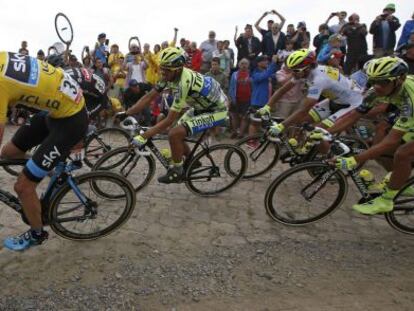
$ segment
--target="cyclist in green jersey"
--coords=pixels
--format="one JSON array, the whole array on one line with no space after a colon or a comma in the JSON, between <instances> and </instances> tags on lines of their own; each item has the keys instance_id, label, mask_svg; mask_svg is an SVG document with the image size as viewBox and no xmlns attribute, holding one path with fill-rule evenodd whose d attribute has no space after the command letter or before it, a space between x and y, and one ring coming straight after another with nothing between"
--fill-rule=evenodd
<instances>
[{"instance_id":1,"label":"cyclist in green jersey","mask_svg":"<svg viewBox=\"0 0 414 311\"><path fill-rule=\"evenodd\" d=\"M364 204L357 204L353 206L353 209L361 213L370 215L392 211L394 207L393 203L393 199L409 177L411 173L411 162L414 158L414 76L407 76L408 70L408 66L402 59L395 57L385 57L373 60L367 65L366 69L369 80L377 96L370 96L371 101L367 101L363 106L359 108L359 113L370 110L377 102L385 103L390 103L400 108L400 114L398 119L386 137L379 143L373 146L364 152L354 157L341 157L335 160L337 167L343 169L354 169L357 165L371 159L375 159L386 153L393 152L394 156L393 170L390 181L382 195ZM347 127L347 123L352 125L352 116L350 115L347 121L341 125ZM400 147L401 142L404 144Z\"/></svg>"},{"instance_id":2,"label":"cyclist in green jersey","mask_svg":"<svg viewBox=\"0 0 414 311\"><path fill-rule=\"evenodd\" d=\"M173 99L172 105L166 118L161 121L141 135L134 136L134 144L138 146L138 150L144 152L147 139L173 126L178 119L177 125L169 130L169 139L171 150L173 163L172 167L168 170L166 175L159 177L158 181L164 183L171 183L181 181L183 173L183 156L190 154L190 149L184 141L186 137L199 133L213 127L224 124L227 117L227 98L217 81L210 77L201 75L202 74L183 67L186 62L185 53L182 49L174 47L170 47L163 50L160 54L160 63L161 79L150 92L143 97L133 106L123 113L118 115L120 119L138 113L152 102L166 87L172 91ZM191 109L183 114L182 113L187 104Z\"/></svg>"}]
</instances>

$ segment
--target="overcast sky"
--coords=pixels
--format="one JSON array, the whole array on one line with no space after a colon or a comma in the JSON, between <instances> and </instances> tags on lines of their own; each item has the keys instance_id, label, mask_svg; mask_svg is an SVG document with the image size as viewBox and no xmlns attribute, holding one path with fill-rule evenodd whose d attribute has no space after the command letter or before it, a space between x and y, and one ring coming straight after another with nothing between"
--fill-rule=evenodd
<instances>
[{"instance_id":1,"label":"overcast sky","mask_svg":"<svg viewBox=\"0 0 414 311\"><path fill-rule=\"evenodd\" d=\"M39 48L46 50L49 45L58 40L54 27L54 18L56 13L63 12L70 18L74 28L74 39L72 48L78 56L84 45L94 46L98 33L105 32L110 40L110 44L117 43L123 52L127 52L128 39L132 36L139 36L142 44L147 42L153 45L162 41L172 39L174 26L179 28L178 40L183 37L199 44L207 38L209 29L217 32L217 39L228 39L232 41L236 24L241 31L246 23L254 24L263 12L275 9L286 18L286 23L296 23L305 20L312 37L317 34L318 25L324 22L331 12L346 10L349 15L354 12L359 14L362 23L370 24L375 17L380 14L388 1L366 0L288 0L284 1L266 0L240 0L236 1L214 0L205 1L183 0L127 1L123 0L109 1L86 0L81 2L76 0L68 1L53 0L37 1L20 1L0 0L1 7L0 50L17 51L22 40L28 40L30 54L34 56ZM410 0L393 1L396 6L396 14L402 25L410 18L414 11L414 1ZM371 47L372 36L368 34L368 42ZM270 18L263 20L262 27L266 28L266 20ZM336 23L338 19L334 18L330 23ZM271 16L274 21L279 19L275 16ZM402 26L397 33L399 37Z\"/></svg>"}]
</instances>

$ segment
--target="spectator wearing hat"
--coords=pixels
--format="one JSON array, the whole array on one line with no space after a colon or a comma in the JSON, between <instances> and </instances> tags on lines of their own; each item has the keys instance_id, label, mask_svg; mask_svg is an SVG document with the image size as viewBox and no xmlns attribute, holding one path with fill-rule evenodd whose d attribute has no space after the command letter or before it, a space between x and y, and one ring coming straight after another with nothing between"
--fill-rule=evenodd
<instances>
[{"instance_id":1,"label":"spectator wearing hat","mask_svg":"<svg viewBox=\"0 0 414 311\"><path fill-rule=\"evenodd\" d=\"M239 61L244 58L246 58L249 60L251 68L255 67L255 63L256 57L260 54L261 50L261 43L259 39L253 35L253 30L252 25L248 24L245 27L245 32L240 35L235 42L236 47L238 51L237 60ZM237 36L237 26L235 35Z\"/></svg>"},{"instance_id":2,"label":"spectator wearing hat","mask_svg":"<svg viewBox=\"0 0 414 311\"><path fill-rule=\"evenodd\" d=\"M342 36L338 34L334 34L330 36L328 40L328 44L322 47L322 48L317 56L317 61L318 63L323 65L327 65L328 61L330 58L332 54L332 50L339 50L341 45Z\"/></svg>"},{"instance_id":3,"label":"spectator wearing hat","mask_svg":"<svg viewBox=\"0 0 414 311\"><path fill-rule=\"evenodd\" d=\"M411 20L406 21L406 22L403 27L400 38L397 45L398 47L403 45L407 43L410 35L414 30L414 12L411 17Z\"/></svg>"},{"instance_id":4,"label":"spectator wearing hat","mask_svg":"<svg viewBox=\"0 0 414 311\"><path fill-rule=\"evenodd\" d=\"M328 40L330 36L332 33L331 33L327 24L321 24L319 27L319 31L318 35L315 36L313 40L313 44L316 49L315 51L316 55L318 55L322 47L328 43Z\"/></svg>"},{"instance_id":5,"label":"spectator wearing hat","mask_svg":"<svg viewBox=\"0 0 414 311\"><path fill-rule=\"evenodd\" d=\"M103 64L106 65L107 63L107 57L109 54L109 49L107 45L106 36L106 34L104 33L100 33L102 34L99 34L97 39L98 41L95 46L94 55L95 60L96 58L100 59Z\"/></svg>"},{"instance_id":6,"label":"spectator wearing hat","mask_svg":"<svg viewBox=\"0 0 414 311\"><path fill-rule=\"evenodd\" d=\"M27 50L28 45L27 41L22 41L21 44L21 46L19 50L18 49L18 53L25 55L29 55L29 53L28 48Z\"/></svg>"},{"instance_id":7,"label":"spectator wearing hat","mask_svg":"<svg viewBox=\"0 0 414 311\"><path fill-rule=\"evenodd\" d=\"M41 48L37 53L37 59L43 61L45 60L45 54L43 50Z\"/></svg>"},{"instance_id":8,"label":"spectator wearing hat","mask_svg":"<svg viewBox=\"0 0 414 311\"><path fill-rule=\"evenodd\" d=\"M123 99L123 103L125 110L132 106L146 94L151 91L152 87L146 83L139 83L136 79L132 79L128 81L128 85L124 93ZM151 111L149 107L146 107L141 113L134 116L139 120L140 124L144 126L148 126L151 125Z\"/></svg>"},{"instance_id":9,"label":"spectator wearing hat","mask_svg":"<svg viewBox=\"0 0 414 311\"><path fill-rule=\"evenodd\" d=\"M395 4L389 3L383 10L383 14L377 16L375 20L371 24L369 31L373 36L373 48L375 57L381 57L391 55L394 53L394 49L396 44L396 36L395 31L400 27L400 23L397 17L393 15L395 11Z\"/></svg>"},{"instance_id":10,"label":"spectator wearing hat","mask_svg":"<svg viewBox=\"0 0 414 311\"><path fill-rule=\"evenodd\" d=\"M208 40L203 41L200 46L199 49L201 50L202 54L202 62L201 67L200 69L201 73L205 73L209 71L210 69L211 61L213 57L213 52L217 49L217 45L216 34L214 31L210 31L208 35Z\"/></svg>"},{"instance_id":11,"label":"spectator wearing hat","mask_svg":"<svg viewBox=\"0 0 414 311\"><path fill-rule=\"evenodd\" d=\"M231 131L232 133L230 138L243 138L247 130L248 124L248 118L247 113L250 105L251 95L251 88L252 88L249 68L250 66L248 58L244 58L239 61L238 66L239 69L232 73L230 80L229 91L229 96L230 102L229 113L231 122Z\"/></svg>"},{"instance_id":12,"label":"spectator wearing hat","mask_svg":"<svg viewBox=\"0 0 414 311\"><path fill-rule=\"evenodd\" d=\"M291 39L292 42L294 42L294 48L295 50L309 47L310 39L310 33L311 32L307 31L306 24L304 21L300 21L297 26L297 30L294 35Z\"/></svg>"},{"instance_id":13,"label":"spectator wearing hat","mask_svg":"<svg viewBox=\"0 0 414 311\"><path fill-rule=\"evenodd\" d=\"M257 67L253 70L251 75L252 85L252 90L251 103L250 108L252 112L256 111L261 108L267 103L272 92L272 77L274 77L277 70L277 57L278 56L274 55L270 64L267 56L258 56L256 59ZM249 129L249 135L252 135L258 132L259 127L260 123L255 122L251 122Z\"/></svg>"},{"instance_id":14,"label":"spectator wearing hat","mask_svg":"<svg viewBox=\"0 0 414 311\"><path fill-rule=\"evenodd\" d=\"M361 24L359 19L359 15L355 13L351 14L348 20L349 22L344 25L340 32L342 35L346 36L347 44L347 51L346 58L344 66L344 71L347 76L351 74L358 69L358 64L359 60L367 55L368 48L366 39L367 33L367 28L365 24Z\"/></svg>"}]
</instances>

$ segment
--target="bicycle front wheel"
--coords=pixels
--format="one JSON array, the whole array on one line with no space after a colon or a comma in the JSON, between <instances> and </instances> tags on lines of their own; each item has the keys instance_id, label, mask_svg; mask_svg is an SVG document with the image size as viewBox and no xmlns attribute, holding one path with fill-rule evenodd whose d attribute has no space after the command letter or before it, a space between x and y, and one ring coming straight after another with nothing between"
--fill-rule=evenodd
<instances>
[{"instance_id":1,"label":"bicycle front wheel","mask_svg":"<svg viewBox=\"0 0 414 311\"><path fill-rule=\"evenodd\" d=\"M72 179L75 185L66 184L56 192L51 201L49 212L50 226L55 233L64 238L75 240L91 240L106 236L117 229L128 220L134 209L136 202L135 192L131 184L124 178L114 173L108 172L98 171L96 172L90 172ZM112 199L115 193L118 199Z\"/></svg>"},{"instance_id":2,"label":"bicycle front wheel","mask_svg":"<svg viewBox=\"0 0 414 311\"><path fill-rule=\"evenodd\" d=\"M280 149L278 144L270 141L265 138L263 134L255 134L242 139L236 142L236 146L240 147L246 154L248 159L248 165L243 179L251 179L259 176L264 174L273 168L276 164L278 160L279 154Z\"/></svg>"},{"instance_id":3,"label":"bicycle front wheel","mask_svg":"<svg viewBox=\"0 0 414 311\"><path fill-rule=\"evenodd\" d=\"M288 225L302 225L318 221L326 217L341 205L347 193L348 187L347 181L345 176L341 171L321 162L308 162L293 167L281 174L274 180L266 191L265 200L265 206L267 214L275 221ZM317 172L316 176L309 172Z\"/></svg>"},{"instance_id":4,"label":"bicycle front wheel","mask_svg":"<svg viewBox=\"0 0 414 311\"><path fill-rule=\"evenodd\" d=\"M110 151L119 147L127 146L129 143L131 138L127 131L117 128L104 128L100 129L88 136L85 142L85 155L84 160L85 164L89 167L93 167L96 163L102 156L104 154Z\"/></svg>"},{"instance_id":5,"label":"bicycle front wheel","mask_svg":"<svg viewBox=\"0 0 414 311\"><path fill-rule=\"evenodd\" d=\"M414 187L414 177L400 190L394 199L394 210L390 212L385 214L385 218L391 227L400 232L413 235L414 233L414 196L408 195L407 189L411 191L408 192L412 192L412 187Z\"/></svg>"},{"instance_id":6,"label":"bicycle front wheel","mask_svg":"<svg viewBox=\"0 0 414 311\"><path fill-rule=\"evenodd\" d=\"M210 196L218 194L236 185L244 176L247 166L247 159L243 150L236 146L227 144L218 144L210 147L196 154L190 163L186 171L186 185L189 190L198 195L205 196Z\"/></svg>"},{"instance_id":7,"label":"bicycle front wheel","mask_svg":"<svg viewBox=\"0 0 414 311\"><path fill-rule=\"evenodd\" d=\"M151 180L155 172L156 166L154 158L150 155L146 156L142 156L137 153L134 148L126 147L121 147L108 152L99 159L93 168L94 171L101 170L117 173L126 178L133 186L136 192L144 188Z\"/></svg>"}]
</instances>

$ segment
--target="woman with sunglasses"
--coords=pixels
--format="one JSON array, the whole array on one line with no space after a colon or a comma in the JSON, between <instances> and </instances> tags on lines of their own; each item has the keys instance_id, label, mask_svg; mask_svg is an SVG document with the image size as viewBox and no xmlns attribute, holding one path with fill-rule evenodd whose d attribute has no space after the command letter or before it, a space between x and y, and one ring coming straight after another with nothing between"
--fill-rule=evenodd
<instances>
[{"instance_id":1,"label":"woman with sunglasses","mask_svg":"<svg viewBox=\"0 0 414 311\"><path fill-rule=\"evenodd\" d=\"M393 199L404 184L408 179L411 173L411 165L414 158L414 76L407 75L408 71L408 66L401 58L388 56L372 60L365 67L369 83L373 88L368 91L369 95L364 101L364 104L335 125L338 131L349 126L356 122L361 116L380 104L387 103L398 108L399 112L399 116L388 134L382 141L360 154L354 157L341 157L335 160L337 167L342 169L351 170L361 163L371 159L377 159L385 154L393 154L394 158L391 177L389 183L386 187L382 195L364 204L357 204L353 206L353 209L363 214L373 215L373 214L389 212L394 209ZM414 195L414 189L408 188L404 194L410 196Z\"/></svg>"}]
</instances>

